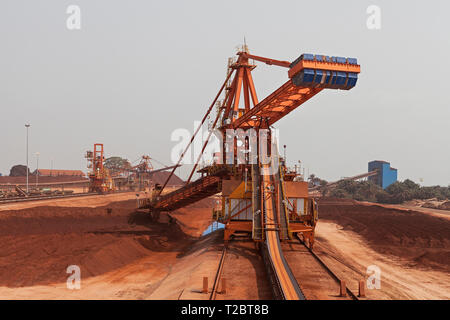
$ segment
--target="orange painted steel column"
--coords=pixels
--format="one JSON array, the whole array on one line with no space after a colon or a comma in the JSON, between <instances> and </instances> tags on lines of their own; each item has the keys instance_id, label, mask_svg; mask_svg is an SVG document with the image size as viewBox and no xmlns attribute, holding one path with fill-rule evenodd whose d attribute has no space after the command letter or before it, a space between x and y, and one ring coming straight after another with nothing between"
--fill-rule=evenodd
<instances>
[{"instance_id":1,"label":"orange painted steel column","mask_svg":"<svg viewBox=\"0 0 450 320\"><path fill-rule=\"evenodd\" d=\"M242 85L243 81L244 67L239 67L238 73L237 76L236 90L234 100L234 112L237 113L239 108L240 97L241 93Z\"/></svg>"},{"instance_id":2,"label":"orange painted steel column","mask_svg":"<svg viewBox=\"0 0 450 320\"><path fill-rule=\"evenodd\" d=\"M255 107L258 103L258 100L255 87L251 73L252 72L248 69L245 69L245 72L247 76L250 92L252 99L253 104Z\"/></svg>"},{"instance_id":3,"label":"orange painted steel column","mask_svg":"<svg viewBox=\"0 0 450 320\"><path fill-rule=\"evenodd\" d=\"M250 109L250 105L249 88L249 82L247 74L247 72L244 72L244 77L243 81L244 89L244 96L245 108L245 112L248 112Z\"/></svg>"}]
</instances>

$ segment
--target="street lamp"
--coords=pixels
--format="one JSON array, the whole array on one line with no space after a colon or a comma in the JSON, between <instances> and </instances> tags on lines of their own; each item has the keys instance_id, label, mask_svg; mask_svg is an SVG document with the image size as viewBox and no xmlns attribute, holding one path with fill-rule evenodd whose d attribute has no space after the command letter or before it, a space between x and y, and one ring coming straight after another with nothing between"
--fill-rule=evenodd
<instances>
[{"instance_id":1,"label":"street lamp","mask_svg":"<svg viewBox=\"0 0 450 320\"><path fill-rule=\"evenodd\" d=\"M26 190L28 196L29 190L29 177L28 170L29 172L28 163L28 142L29 130L30 124L25 124L26 129L27 133L26 138L26 162L27 166L26 171Z\"/></svg>"},{"instance_id":2,"label":"street lamp","mask_svg":"<svg viewBox=\"0 0 450 320\"><path fill-rule=\"evenodd\" d=\"M39 171L39 157L40 153L38 152L35 153L37 160L36 176L36 188L38 187L38 183Z\"/></svg>"}]
</instances>

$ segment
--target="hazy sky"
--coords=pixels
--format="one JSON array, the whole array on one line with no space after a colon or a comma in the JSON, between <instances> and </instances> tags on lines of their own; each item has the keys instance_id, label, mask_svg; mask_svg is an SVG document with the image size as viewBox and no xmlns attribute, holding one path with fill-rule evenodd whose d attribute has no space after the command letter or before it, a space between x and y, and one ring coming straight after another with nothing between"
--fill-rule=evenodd
<instances>
[{"instance_id":1,"label":"hazy sky","mask_svg":"<svg viewBox=\"0 0 450 320\"><path fill-rule=\"evenodd\" d=\"M300 159L308 166L310 172L328 180L333 180L367 171L367 162L376 159L385 160L398 169L399 179L411 178L426 185L450 184L450 108L448 95L450 74L449 1L383 1L377 0L331 1L198 1L28 0L1 0L0 8L0 172L7 175L12 164L25 164L25 123L30 122L30 166L33 171L36 166L35 152L40 152L40 167L49 168L52 157L56 169L85 169L84 153L96 142L104 142L107 156L118 155L134 160L146 153L165 163L170 163L170 151L176 143L170 140L171 133L178 128L193 130L194 120L200 120L224 79L227 60L246 37L251 53L283 60L293 60L302 53L312 53L356 57L363 68L357 86L351 91L325 90L277 123L281 144L287 144L288 159L291 164ZM260 101L288 79L286 69L259 64L253 73ZM378 5L381 10L381 30L369 30L366 25L368 5ZM68 5L78 5L81 10L81 30L67 30Z\"/></svg>"}]
</instances>

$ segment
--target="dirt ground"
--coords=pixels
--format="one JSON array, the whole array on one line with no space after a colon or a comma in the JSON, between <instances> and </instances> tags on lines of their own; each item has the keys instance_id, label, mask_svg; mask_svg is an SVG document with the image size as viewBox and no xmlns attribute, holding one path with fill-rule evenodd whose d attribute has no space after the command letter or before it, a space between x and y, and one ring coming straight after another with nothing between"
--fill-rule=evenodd
<instances>
[{"instance_id":1,"label":"dirt ground","mask_svg":"<svg viewBox=\"0 0 450 320\"><path fill-rule=\"evenodd\" d=\"M96 195L81 197L44 200L34 201L30 201L15 203L0 204L0 211L11 210L20 210L28 208L40 207L44 206L61 207L89 207L89 208L108 205L109 203L123 201L132 199L136 200L136 192L127 192L125 193L110 194L100 195ZM144 193L140 192L140 197L144 196ZM24 213L17 212L18 215L22 215ZM8 215L14 214L12 211ZM56 211L54 214L58 214ZM135 204L136 207L136 201Z\"/></svg>"},{"instance_id":2,"label":"dirt ground","mask_svg":"<svg viewBox=\"0 0 450 320\"><path fill-rule=\"evenodd\" d=\"M217 295L216 300L227 300L244 299L248 300L267 299L273 299L272 290L268 279L263 260L254 242L246 241L231 241L228 247L223 267L222 278L226 279L226 293Z\"/></svg>"},{"instance_id":3,"label":"dirt ground","mask_svg":"<svg viewBox=\"0 0 450 320\"><path fill-rule=\"evenodd\" d=\"M357 292L357 281L367 277L367 267L374 265L380 267L383 287L379 290L370 290L369 295L375 299L450 299L450 223L448 219L421 212L356 202L351 203L331 201L319 201L320 221L317 227L317 243L315 248L334 269L348 279L349 286Z\"/></svg>"},{"instance_id":4,"label":"dirt ground","mask_svg":"<svg viewBox=\"0 0 450 320\"><path fill-rule=\"evenodd\" d=\"M208 199L169 214L178 221L171 224L169 217L163 214L159 222L151 221L145 212L136 212L136 193L125 193L111 195L4 205L0 207L0 298L7 299L207 299L208 295L201 294L202 278L207 275L211 289L223 247L223 235L220 230L201 238L202 233L211 222L211 210L214 200ZM320 213L315 250L335 273L347 281L348 287L356 292L358 281L367 277L366 268L374 264L381 269L381 290L368 290L368 299L450 299L450 263L449 256L450 220L435 215L414 211L354 202L323 201L319 203ZM223 275L227 280L227 294L217 299L269 299L270 291L261 260L252 244L235 242L225 261ZM78 265L81 270L81 290L69 290L66 285L67 276L66 270L69 265ZM289 252L295 262L295 252ZM311 296L321 298L316 291Z\"/></svg>"},{"instance_id":5,"label":"dirt ground","mask_svg":"<svg viewBox=\"0 0 450 320\"><path fill-rule=\"evenodd\" d=\"M342 226L344 230L353 232L363 237L371 248L382 254L395 256L409 260L408 266L427 268L435 268L450 272L450 220L411 210L403 210L375 205L364 205L357 203L350 205L345 204L339 205L327 205L326 201L319 202L320 210L320 219L335 222Z\"/></svg>"},{"instance_id":6,"label":"dirt ground","mask_svg":"<svg viewBox=\"0 0 450 320\"><path fill-rule=\"evenodd\" d=\"M432 209L445 210L450 212L450 201L448 200L439 200L435 198L431 198L433 199L420 200L416 199L409 201L405 202L404 205L417 207L428 208Z\"/></svg>"},{"instance_id":7,"label":"dirt ground","mask_svg":"<svg viewBox=\"0 0 450 320\"><path fill-rule=\"evenodd\" d=\"M168 252L181 250L191 241L189 236L183 233L176 224L151 223L144 214L133 214L134 204L133 199L120 203L111 203L106 206L93 208L79 207L55 207L43 206L21 210L19 216L17 211L3 211L0 221L0 240L2 244L0 248L0 285L11 287L18 287L47 284L65 281L67 277L65 270L70 265L79 265L85 277L96 276L121 267L146 256L151 252ZM111 209L111 213L107 213L107 208Z\"/></svg>"}]
</instances>

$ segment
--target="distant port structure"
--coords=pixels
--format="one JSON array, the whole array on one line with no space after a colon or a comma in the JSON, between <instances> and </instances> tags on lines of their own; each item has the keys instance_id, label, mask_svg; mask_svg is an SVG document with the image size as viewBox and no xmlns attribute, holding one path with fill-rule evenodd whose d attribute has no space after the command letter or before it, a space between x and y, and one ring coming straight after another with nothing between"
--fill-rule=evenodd
<instances>
[{"instance_id":1,"label":"distant port structure","mask_svg":"<svg viewBox=\"0 0 450 320\"><path fill-rule=\"evenodd\" d=\"M389 162L380 160L375 160L368 163L368 172L372 172L376 170L379 173L368 177L368 180L380 186L381 188L386 189L390 185L397 181L397 168L392 168Z\"/></svg>"}]
</instances>

